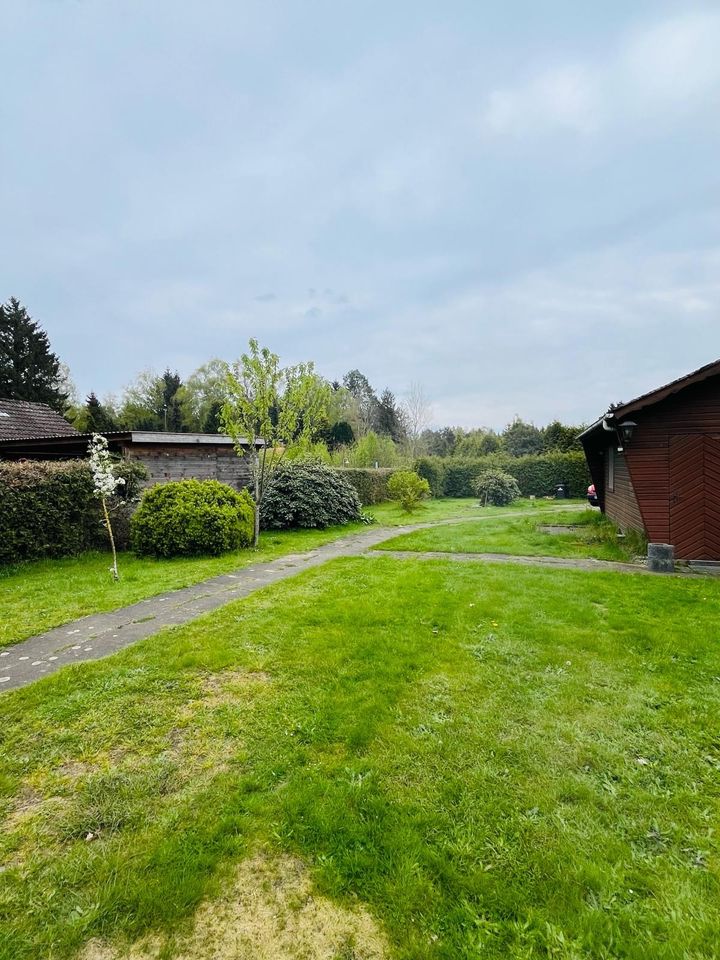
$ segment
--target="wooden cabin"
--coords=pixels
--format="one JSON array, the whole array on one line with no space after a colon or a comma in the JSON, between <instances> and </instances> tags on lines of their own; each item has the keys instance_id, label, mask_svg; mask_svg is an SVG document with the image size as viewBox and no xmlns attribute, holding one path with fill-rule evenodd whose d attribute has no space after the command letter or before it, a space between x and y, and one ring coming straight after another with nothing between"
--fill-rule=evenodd
<instances>
[{"instance_id":1,"label":"wooden cabin","mask_svg":"<svg viewBox=\"0 0 720 960\"><path fill-rule=\"evenodd\" d=\"M676 559L720 561L720 364L720 359L632 401L612 407L580 436L601 509L621 528L644 532L649 542L673 544Z\"/></svg>"},{"instance_id":2,"label":"wooden cabin","mask_svg":"<svg viewBox=\"0 0 720 960\"><path fill-rule=\"evenodd\" d=\"M216 479L238 489L250 485L251 479L250 457L238 457L230 437L218 434L180 433L145 431L117 431L104 433L112 454L142 462L148 471L147 485L188 478L203 479ZM91 434L79 434L68 425L64 435L13 437L0 438L0 460L56 460L83 459L87 457Z\"/></svg>"}]
</instances>

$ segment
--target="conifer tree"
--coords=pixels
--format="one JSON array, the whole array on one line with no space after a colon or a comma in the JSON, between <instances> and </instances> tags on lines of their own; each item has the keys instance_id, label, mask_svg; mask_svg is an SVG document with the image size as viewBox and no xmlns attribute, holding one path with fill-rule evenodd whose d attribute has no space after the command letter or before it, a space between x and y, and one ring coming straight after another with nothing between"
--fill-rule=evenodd
<instances>
[{"instance_id":1,"label":"conifer tree","mask_svg":"<svg viewBox=\"0 0 720 960\"><path fill-rule=\"evenodd\" d=\"M61 388L61 371L59 359L51 349L47 335L37 322L33 321L26 310L16 298L12 297L4 304L0 305L0 398L45 403L62 413L67 405L67 395Z\"/></svg>"}]
</instances>

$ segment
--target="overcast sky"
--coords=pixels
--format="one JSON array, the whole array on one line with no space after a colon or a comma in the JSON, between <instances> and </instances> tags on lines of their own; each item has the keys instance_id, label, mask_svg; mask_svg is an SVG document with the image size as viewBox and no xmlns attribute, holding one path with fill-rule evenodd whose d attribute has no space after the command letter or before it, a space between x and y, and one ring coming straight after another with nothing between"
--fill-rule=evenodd
<instances>
[{"instance_id":1,"label":"overcast sky","mask_svg":"<svg viewBox=\"0 0 720 960\"><path fill-rule=\"evenodd\" d=\"M425 385L438 424L502 426L516 414L535 422L592 420L613 401L626 400L720 356L720 12L718 3L609 0L599 5L566 0L444 0L0 0L3 60L0 88L0 301L16 295L43 325L82 392L118 392L142 368L176 368L185 376L212 355L234 360L252 335L291 362L312 358L330 379L358 366L379 390L388 385L401 397L412 380Z\"/></svg>"}]
</instances>

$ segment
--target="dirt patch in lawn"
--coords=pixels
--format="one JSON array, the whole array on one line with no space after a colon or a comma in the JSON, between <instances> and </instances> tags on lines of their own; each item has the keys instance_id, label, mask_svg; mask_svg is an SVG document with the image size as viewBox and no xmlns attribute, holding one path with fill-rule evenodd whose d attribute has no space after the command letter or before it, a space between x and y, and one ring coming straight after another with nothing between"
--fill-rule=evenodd
<instances>
[{"instance_id":1,"label":"dirt patch in lawn","mask_svg":"<svg viewBox=\"0 0 720 960\"><path fill-rule=\"evenodd\" d=\"M388 954L387 942L375 921L365 909L343 907L313 892L312 884L303 865L299 860L287 857L270 860L262 856L255 856L241 864L229 889L218 899L202 904L197 911L189 932L172 940L155 937L125 948L113 946L99 941L90 941L79 960L157 960L160 955L178 960L339 960L383 960Z\"/></svg>"}]
</instances>

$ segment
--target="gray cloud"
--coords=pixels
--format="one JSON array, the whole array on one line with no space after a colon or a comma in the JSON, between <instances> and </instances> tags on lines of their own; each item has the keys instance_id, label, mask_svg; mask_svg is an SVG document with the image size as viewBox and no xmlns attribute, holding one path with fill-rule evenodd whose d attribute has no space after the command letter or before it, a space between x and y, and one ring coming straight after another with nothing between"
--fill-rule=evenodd
<instances>
[{"instance_id":1,"label":"gray cloud","mask_svg":"<svg viewBox=\"0 0 720 960\"><path fill-rule=\"evenodd\" d=\"M311 358L332 378L355 366L401 395L411 381L421 381L432 398L437 422L501 426L516 413L537 421L590 419L606 405L696 367L717 356L720 244L717 157L720 152L720 17L712 4L651 0L588 6L523 2L482 12L468 0L439 15L433 2L321 6L311 12L298 0L276 4L115 0L101 5L11 1L4 26L3 140L0 144L0 199L7 228L0 239L0 297L19 296L45 328L83 391L116 391L141 368L177 365L185 374L211 356L236 357L253 335L291 362Z\"/></svg>"}]
</instances>

